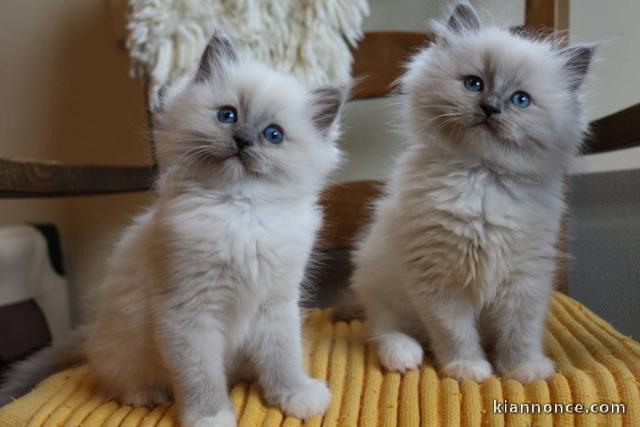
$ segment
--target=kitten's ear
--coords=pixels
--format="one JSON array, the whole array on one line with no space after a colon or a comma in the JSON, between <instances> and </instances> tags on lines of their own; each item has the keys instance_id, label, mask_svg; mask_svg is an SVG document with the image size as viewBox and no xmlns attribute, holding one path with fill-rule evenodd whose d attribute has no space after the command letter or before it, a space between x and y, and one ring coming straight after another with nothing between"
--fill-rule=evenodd
<instances>
[{"instance_id":1,"label":"kitten's ear","mask_svg":"<svg viewBox=\"0 0 640 427\"><path fill-rule=\"evenodd\" d=\"M480 28L479 20L475 11L470 5L462 3L457 5L453 11L451 16L448 21L447 25L448 29L455 33L468 32L477 32Z\"/></svg>"},{"instance_id":2,"label":"kitten's ear","mask_svg":"<svg viewBox=\"0 0 640 427\"><path fill-rule=\"evenodd\" d=\"M202 56L200 62L196 75L195 80L199 82L207 80L222 69L225 64L237 62L238 60L237 53L230 40L222 31L217 29L214 32L208 43Z\"/></svg>"},{"instance_id":3,"label":"kitten's ear","mask_svg":"<svg viewBox=\"0 0 640 427\"><path fill-rule=\"evenodd\" d=\"M312 95L312 102L313 114L312 119L315 126L323 135L327 135L335 122L336 122L340 112L348 96L349 90L349 86L341 86L337 87L326 87L313 90Z\"/></svg>"},{"instance_id":4,"label":"kitten's ear","mask_svg":"<svg viewBox=\"0 0 640 427\"><path fill-rule=\"evenodd\" d=\"M579 88L587 76L597 45L593 44L581 45L573 46L563 49L559 52L564 62L564 67L569 76L570 89L575 91Z\"/></svg>"}]
</instances>

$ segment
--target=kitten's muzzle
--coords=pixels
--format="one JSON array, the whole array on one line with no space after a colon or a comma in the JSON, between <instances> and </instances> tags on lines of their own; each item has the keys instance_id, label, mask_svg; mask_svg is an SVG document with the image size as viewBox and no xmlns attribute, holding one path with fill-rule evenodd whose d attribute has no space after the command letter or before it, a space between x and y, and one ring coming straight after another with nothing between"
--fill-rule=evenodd
<instances>
[{"instance_id":1,"label":"kitten's muzzle","mask_svg":"<svg viewBox=\"0 0 640 427\"><path fill-rule=\"evenodd\" d=\"M492 103L481 103L480 107L483 111L487 119L488 118L492 116L492 115L501 113L501 109L499 107Z\"/></svg>"}]
</instances>

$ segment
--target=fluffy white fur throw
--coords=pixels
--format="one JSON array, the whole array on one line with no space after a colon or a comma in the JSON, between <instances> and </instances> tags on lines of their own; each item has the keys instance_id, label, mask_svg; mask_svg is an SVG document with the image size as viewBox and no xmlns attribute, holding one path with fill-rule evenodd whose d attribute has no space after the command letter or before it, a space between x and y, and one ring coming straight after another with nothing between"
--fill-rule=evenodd
<instances>
[{"instance_id":1,"label":"fluffy white fur throw","mask_svg":"<svg viewBox=\"0 0 640 427\"><path fill-rule=\"evenodd\" d=\"M350 76L352 58L349 47L354 45L362 35L361 25L363 18L369 12L367 0L129 0L130 8L127 45L133 62L134 75L148 75L150 84L149 99L152 111L159 106L159 96L162 90L193 71L212 31L217 27L223 29L235 43L241 55L247 55L289 72L311 85L346 82Z\"/></svg>"}]
</instances>

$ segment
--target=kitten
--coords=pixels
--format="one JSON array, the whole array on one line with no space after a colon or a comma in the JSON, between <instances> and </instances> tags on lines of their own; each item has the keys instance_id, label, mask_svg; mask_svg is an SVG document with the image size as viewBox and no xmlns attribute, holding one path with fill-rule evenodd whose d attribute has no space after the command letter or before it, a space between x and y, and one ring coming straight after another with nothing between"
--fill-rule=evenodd
<instances>
[{"instance_id":1,"label":"kitten","mask_svg":"<svg viewBox=\"0 0 640 427\"><path fill-rule=\"evenodd\" d=\"M526 383L553 375L554 364L543 352L544 323L554 275L559 224L565 205L563 198L563 177L588 128L581 104L581 89L595 47L579 46L560 49L550 40L517 35L495 27L481 28L473 8L459 4L446 24L436 24L436 42L415 55L401 80L402 123L412 146L398 158L384 196L375 206L374 220L354 254L356 269L351 283L368 316L371 338L375 341L382 364L389 369L401 371L417 368L424 357L420 342L428 341L443 374L457 379L482 381L493 373L481 343L493 344L496 352L495 368L502 376Z\"/></svg>"},{"instance_id":2,"label":"kitten","mask_svg":"<svg viewBox=\"0 0 640 427\"><path fill-rule=\"evenodd\" d=\"M240 62L229 40L217 32L210 40L194 80L171 96L157 119L156 140L160 174L157 184L157 197L150 210L136 219L117 244L104 282L96 321L88 326L75 353L67 347L54 347L17 367L2 394L3 400L68 362L88 359L90 370L107 395L123 403L138 406L164 403L172 393L176 400L180 419L185 426L231 426L237 424L228 392L228 384L238 378L257 376L266 402L280 406L286 413L303 419L324 412L330 402L330 392L322 381L310 378L303 369L300 316L298 304L299 289L322 217L316 201L329 173L337 167L341 157L336 141L339 133L339 114L346 96L346 88L326 88L309 91L291 77L254 62Z\"/></svg>"}]
</instances>

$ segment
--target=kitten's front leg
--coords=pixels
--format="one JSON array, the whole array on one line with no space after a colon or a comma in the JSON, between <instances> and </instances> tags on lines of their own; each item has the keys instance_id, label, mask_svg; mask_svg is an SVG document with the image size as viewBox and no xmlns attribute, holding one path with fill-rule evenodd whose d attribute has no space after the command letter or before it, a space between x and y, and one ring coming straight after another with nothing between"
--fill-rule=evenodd
<instances>
[{"instance_id":1,"label":"kitten's front leg","mask_svg":"<svg viewBox=\"0 0 640 427\"><path fill-rule=\"evenodd\" d=\"M475 309L462 289L452 285L445 285L441 288L437 289L430 288L427 292L417 292L415 296L416 308L429 336L430 344L443 374L461 381L469 379L479 382L483 381L492 374L492 369L490 364L487 360L481 344L476 322Z\"/></svg>"},{"instance_id":2,"label":"kitten's front leg","mask_svg":"<svg viewBox=\"0 0 640 427\"><path fill-rule=\"evenodd\" d=\"M549 277L521 277L514 281L506 294L491 307L488 315L496 338L496 368L503 377L514 379L526 384L539 379L545 379L554 374L555 370L553 361L544 355L543 344L544 325L551 286L551 278L549 274Z\"/></svg>"},{"instance_id":3,"label":"kitten's front leg","mask_svg":"<svg viewBox=\"0 0 640 427\"><path fill-rule=\"evenodd\" d=\"M174 310L170 309L161 313L162 318L157 333L161 353L172 378L172 385L181 422L185 427L236 427L236 418L228 393L224 362L225 341L219 324L210 314L190 312L183 307Z\"/></svg>"},{"instance_id":4,"label":"kitten's front leg","mask_svg":"<svg viewBox=\"0 0 640 427\"><path fill-rule=\"evenodd\" d=\"M301 328L300 323L300 311L296 301L291 301L284 303L271 303L263 305L256 322L255 337L254 344L250 350L254 354L259 381L266 401L282 408L286 414L302 419L306 419L312 416L324 413L330 403L331 395L324 382L310 377L306 373L303 366Z\"/></svg>"}]
</instances>

